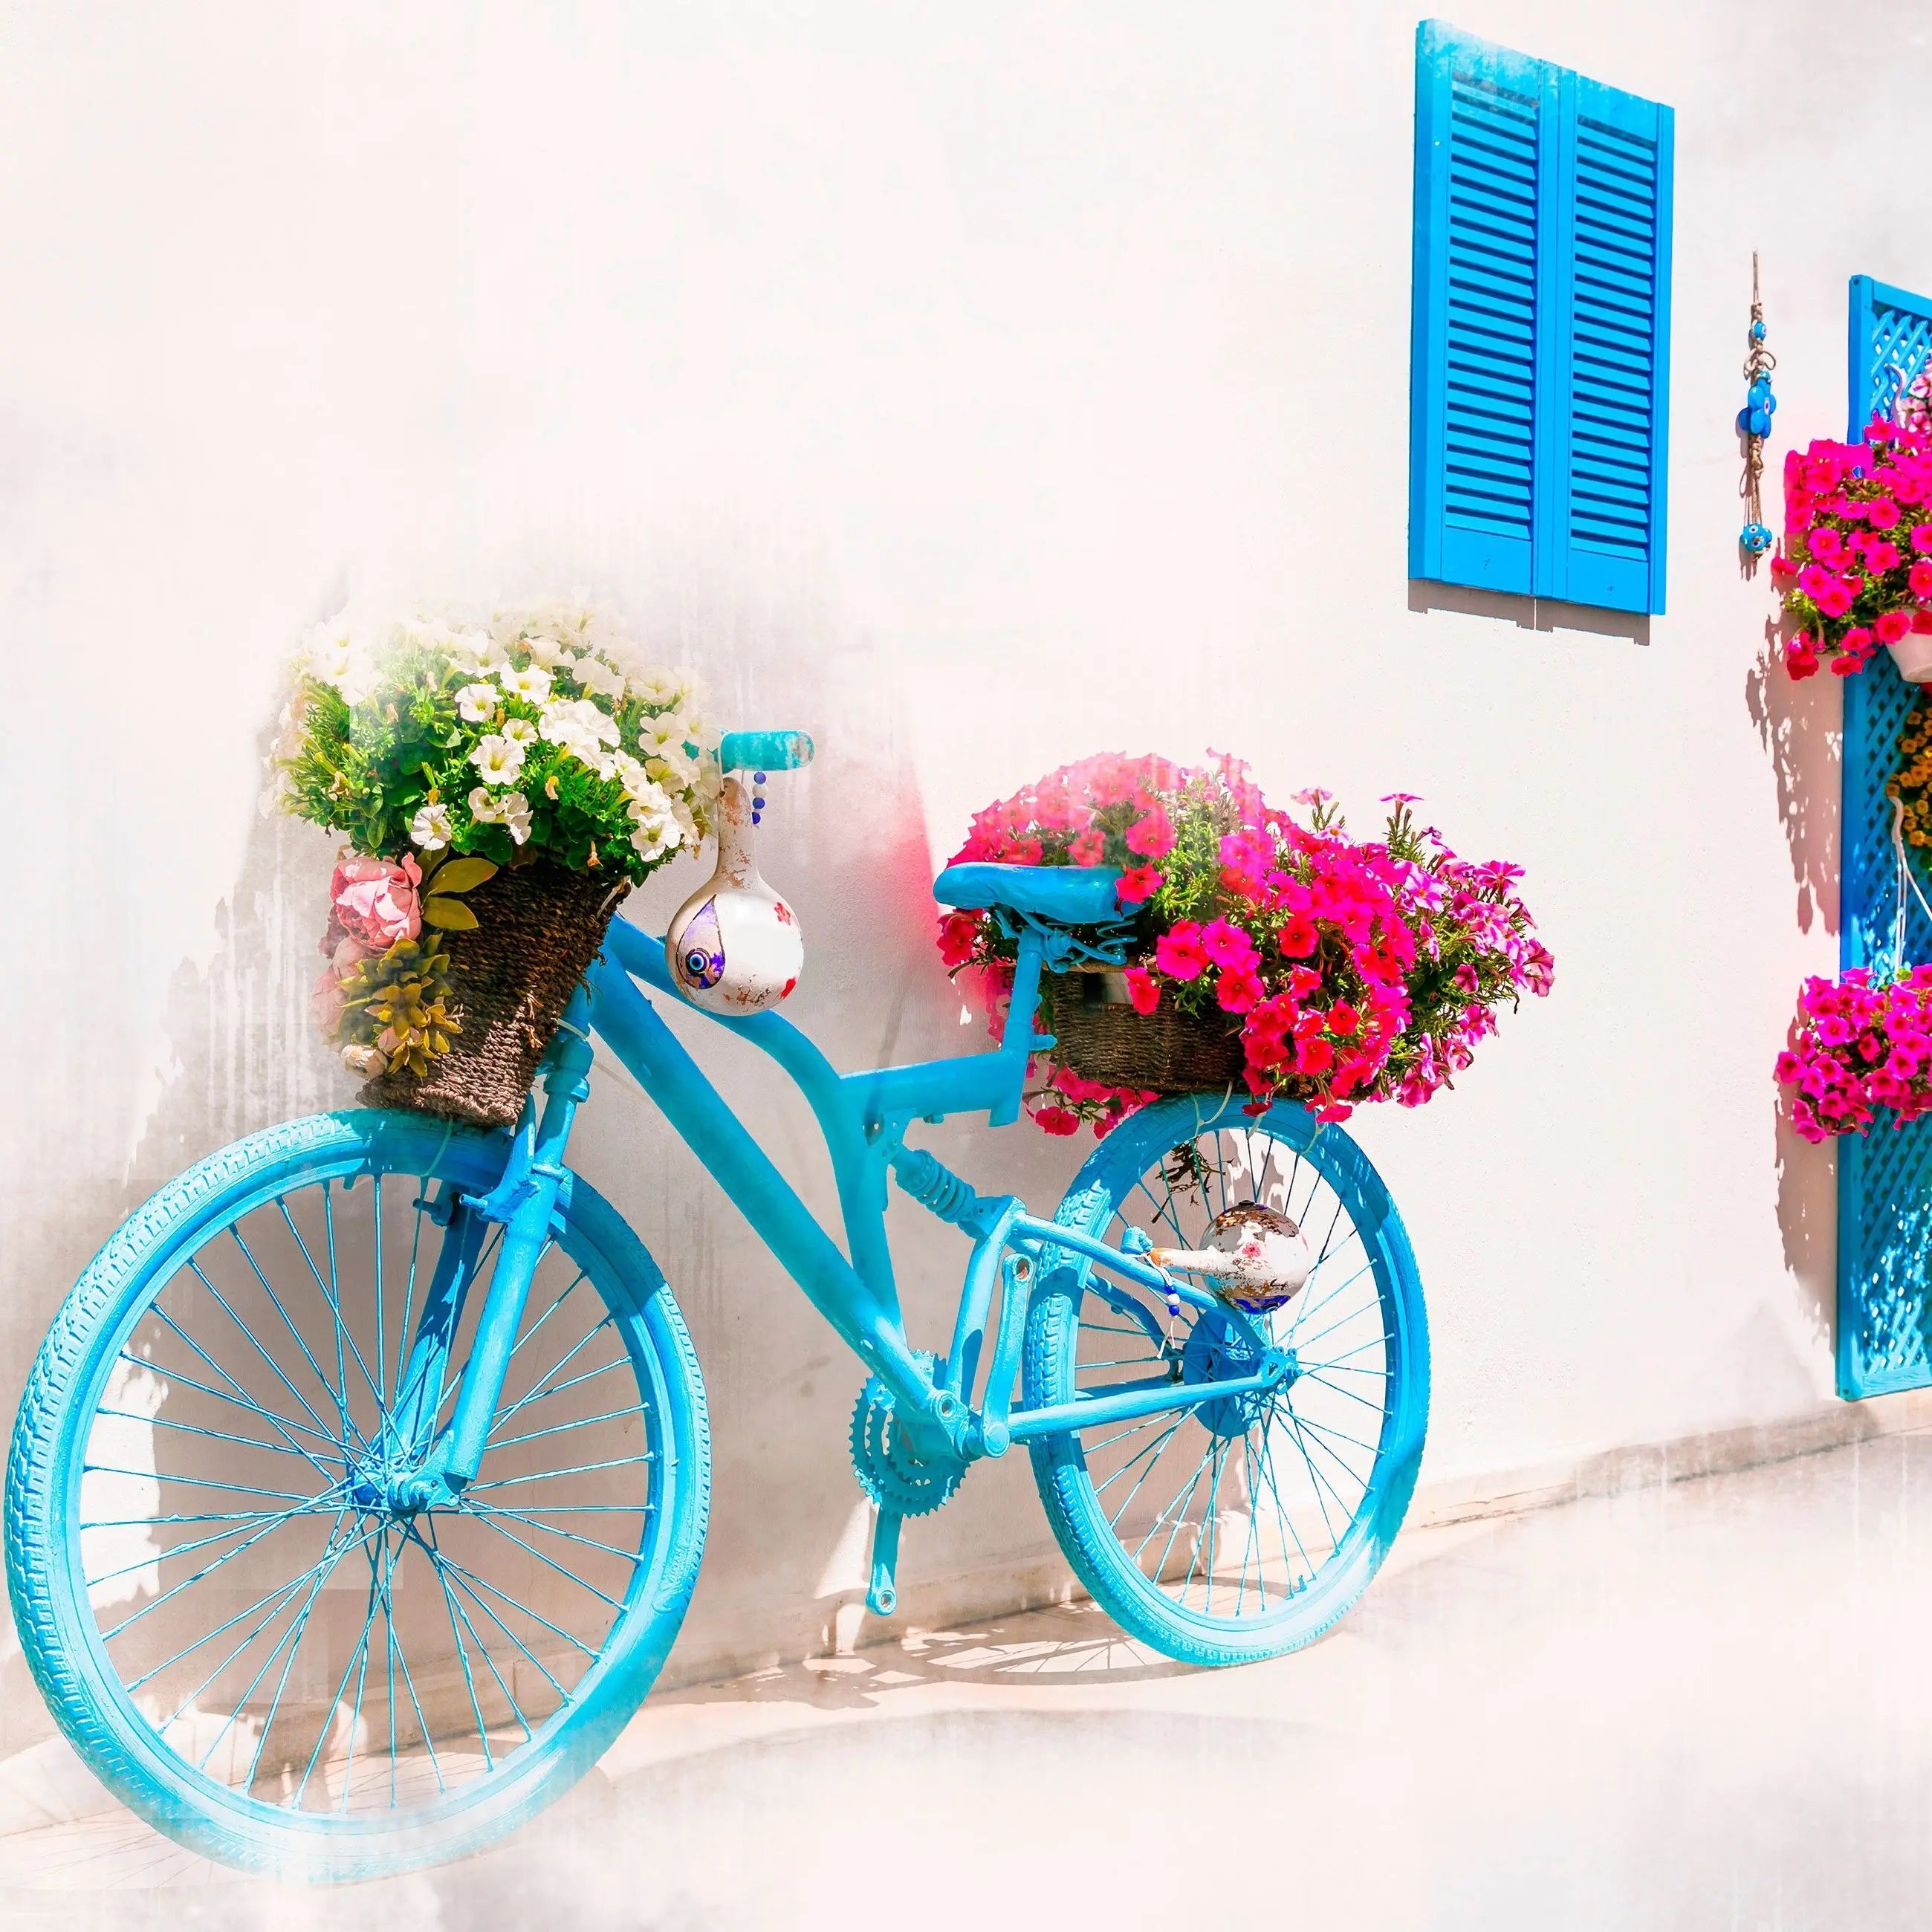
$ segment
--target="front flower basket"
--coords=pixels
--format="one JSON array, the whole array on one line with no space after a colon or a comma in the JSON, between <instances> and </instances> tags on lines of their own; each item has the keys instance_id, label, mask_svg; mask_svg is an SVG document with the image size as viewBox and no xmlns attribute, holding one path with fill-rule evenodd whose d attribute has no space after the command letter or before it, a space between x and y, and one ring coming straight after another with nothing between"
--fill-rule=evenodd
<instances>
[{"instance_id":1,"label":"front flower basket","mask_svg":"<svg viewBox=\"0 0 1932 1932\"><path fill-rule=\"evenodd\" d=\"M313 1017L372 1104L500 1129L515 1125L542 1057L624 894L709 832L722 782L695 675L643 663L609 614L574 604L388 618L344 614L317 628L296 662L268 800L347 838L331 878L323 968L310 994Z\"/></svg>"},{"instance_id":2,"label":"front flower basket","mask_svg":"<svg viewBox=\"0 0 1932 1932\"><path fill-rule=\"evenodd\" d=\"M362 1090L365 1105L415 1111L493 1128L514 1126L544 1050L577 984L596 956L628 882L620 875L574 872L550 860L505 868L465 896L478 922L452 944L446 1008L456 1024L447 1051L433 1058L421 1075L398 1070L372 1078Z\"/></svg>"},{"instance_id":3,"label":"front flower basket","mask_svg":"<svg viewBox=\"0 0 1932 1932\"><path fill-rule=\"evenodd\" d=\"M1141 1093L1186 1094L1241 1087L1244 1062L1240 1023L1237 1018L1185 1013L1166 1002L1151 1013L1140 1013L1130 1002L1123 974L1096 968L1047 975L1055 1058L1085 1079Z\"/></svg>"}]
</instances>

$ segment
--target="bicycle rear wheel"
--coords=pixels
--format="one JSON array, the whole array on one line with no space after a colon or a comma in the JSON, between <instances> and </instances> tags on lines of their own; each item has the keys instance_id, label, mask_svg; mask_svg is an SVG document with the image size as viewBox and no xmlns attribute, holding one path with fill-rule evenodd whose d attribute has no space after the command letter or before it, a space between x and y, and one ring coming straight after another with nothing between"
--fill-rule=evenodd
<instances>
[{"instance_id":1,"label":"bicycle rear wheel","mask_svg":"<svg viewBox=\"0 0 1932 1932\"><path fill-rule=\"evenodd\" d=\"M1379 1567L1408 1508L1423 1448L1430 1382L1426 1330L1419 1278L1407 1236L1384 1185L1353 1140L1288 1103L1252 1120L1232 1098L1207 1095L1162 1100L1129 1117L1104 1138L1061 1203L1058 1222L1113 1243L1131 1226L1166 1246L1201 1248L1208 1222L1226 1208L1253 1198L1292 1215L1319 1256L1306 1286L1284 1307L1251 1318L1269 1346L1289 1352L1291 1374L1274 1390L1035 1440L1030 1446L1036 1482L1056 1537L1090 1593L1130 1634L1172 1657L1208 1666L1256 1660L1311 1642L1348 1612ZM1162 1300L1064 1257L1049 1258L1029 1314L1022 1384L1028 1406L1060 1404L1166 1376L1166 1311ZM1255 1348L1240 1324L1222 1311L1185 1307L1178 1334L1184 1381L1236 1378Z\"/></svg>"},{"instance_id":2,"label":"bicycle rear wheel","mask_svg":"<svg viewBox=\"0 0 1932 1932\"><path fill-rule=\"evenodd\" d=\"M693 1585L709 1508L709 1431L697 1360L664 1280L628 1226L582 1179L572 1178L536 1272L478 1478L452 1506L404 1511L385 1492L397 1424L410 1400L446 1422L502 1231L459 1206L501 1172L504 1141L412 1115L370 1111L299 1120L236 1143L163 1189L109 1241L62 1306L31 1376L14 1433L7 1492L8 1585L28 1660L60 1726L94 1771L130 1808L193 1850L238 1867L316 1880L362 1879L459 1855L515 1828L587 1770L646 1693L678 1629ZM404 1384L445 1246L462 1242L474 1265L444 1378L412 1397Z\"/></svg>"}]
</instances>

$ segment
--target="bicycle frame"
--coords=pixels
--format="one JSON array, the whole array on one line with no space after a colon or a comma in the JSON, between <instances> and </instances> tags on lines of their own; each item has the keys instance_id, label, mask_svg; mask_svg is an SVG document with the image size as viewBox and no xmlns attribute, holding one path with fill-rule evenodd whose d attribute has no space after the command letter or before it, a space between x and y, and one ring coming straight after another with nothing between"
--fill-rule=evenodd
<instances>
[{"instance_id":1,"label":"bicycle frame","mask_svg":"<svg viewBox=\"0 0 1932 1932\"><path fill-rule=\"evenodd\" d=\"M1132 1232L1119 1249L1029 1214L1016 1196L986 1198L902 1136L911 1122L984 1108L996 1125L1018 1118L1028 1055L1054 1042L1032 1029L1045 942L1035 930L1022 932L1010 1013L998 1048L972 1056L840 1075L805 1035L778 1013L703 1016L758 1046L794 1080L814 1112L831 1158L846 1242L842 1252L703 1073L636 982L680 1001L659 939L618 920L570 1006L545 1060L544 1108L528 1102L502 1178L488 1196L466 1198L448 1210L505 1222L505 1234L449 1428L423 1462L424 1442L403 1441L398 1459L421 1467L412 1484L421 1497L460 1491L475 1475L536 1262L569 1173L562 1160L576 1106L587 1096L592 1028L639 1082L820 1312L888 1390L910 1438L922 1454L970 1460L1004 1454L1012 1442L1274 1388L1292 1372L1292 1359L1235 1309L1137 1258ZM1028 1306L1041 1266L1094 1269L1160 1296L1216 1310L1251 1339L1256 1372L1216 1382L1156 1377L1054 1408L1012 1408ZM912 1349L904 1326L885 1223L888 1169L910 1196L973 1240L951 1346L935 1372ZM434 1416L466 1273L475 1265L476 1240L445 1239L449 1280L440 1267L404 1383L427 1390L406 1406L410 1414ZM1097 1290L1160 1340L1161 1334L1139 1299L1102 1280ZM997 1280L1001 1294L990 1361L980 1377Z\"/></svg>"}]
</instances>

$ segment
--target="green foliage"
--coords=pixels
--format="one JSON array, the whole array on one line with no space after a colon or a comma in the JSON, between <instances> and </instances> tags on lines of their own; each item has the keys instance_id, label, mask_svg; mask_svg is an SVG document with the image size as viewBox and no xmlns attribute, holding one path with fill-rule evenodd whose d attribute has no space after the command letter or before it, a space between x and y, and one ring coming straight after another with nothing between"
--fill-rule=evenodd
<instances>
[{"instance_id":1,"label":"green foliage","mask_svg":"<svg viewBox=\"0 0 1932 1932\"><path fill-rule=\"evenodd\" d=\"M609 868L635 882L703 835L716 790L716 773L702 755L711 738L692 677L633 667L592 612L507 614L484 629L410 622L366 640L340 624L326 628L300 663L278 761L284 808L346 837L357 852L394 859L410 850L464 855L496 868L543 855L576 871ZM426 887L425 920L446 930L468 929L475 920L456 897L485 873Z\"/></svg>"}]
</instances>

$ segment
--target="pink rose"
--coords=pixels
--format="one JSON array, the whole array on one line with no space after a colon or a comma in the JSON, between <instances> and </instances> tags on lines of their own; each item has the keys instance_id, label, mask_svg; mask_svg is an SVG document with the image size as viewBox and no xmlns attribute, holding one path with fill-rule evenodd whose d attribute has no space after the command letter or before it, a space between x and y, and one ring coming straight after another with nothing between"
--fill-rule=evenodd
<instances>
[{"instance_id":1,"label":"pink rose","mask_svg":"<svg viewBox=\"0 0 1932 1932\"><path fill-rule=\"evenodd\" d=\"M353 855L335 866L330 891L335 916L349 937L375 950L385 950L398 942L416 938L421 925L417 890L422 874L414 857L406 856L400 863Z\"/></svg>"},{"instance_id":2,"label":"pink rose","mask_svg":"<svg viewBox=\"0 0 1932 1932\"><path fill-rule=\"evenodd\" d=\"M340 980L333 966L325 967L314 983L310 996L310 1009L314 1021L325 1039L332 1040L336 1036L344 1011L344 999L340 988Z\"/></svg>"}]
</instances>

